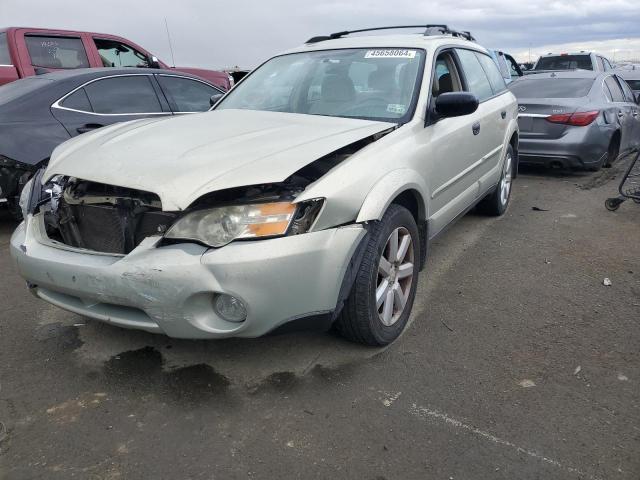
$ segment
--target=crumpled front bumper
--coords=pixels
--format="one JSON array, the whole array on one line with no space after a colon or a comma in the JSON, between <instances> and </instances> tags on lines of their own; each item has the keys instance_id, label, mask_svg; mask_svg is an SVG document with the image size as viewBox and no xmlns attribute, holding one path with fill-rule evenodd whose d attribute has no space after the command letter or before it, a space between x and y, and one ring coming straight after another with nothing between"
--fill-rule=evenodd
<instances>
[{"instance_id":1,"label":"crumpled front bumper","mask_svg":"<svg viewBox=\"0 0 640 480\"><path fill-rule=\"evenodd\" d=\"M178 338L258 337L294 319L331 312L335 309L345 271L366 231L361 225L352 225L294 236L256 241L238 241L219 249L212 249L189 243L159 246L160 237L149 237L127 256L117 256L85 251L51 241L46 236L40 214L31 216L17 228L11 239L11 252L17 263L20 274L27 280L36 296L59 307L99 320L125 327L161 333ZM215 313L212 301L216 293L231 294L243 300L247 307L247 319L240 323L226 321Z\"/></svg>"}]
</instances>

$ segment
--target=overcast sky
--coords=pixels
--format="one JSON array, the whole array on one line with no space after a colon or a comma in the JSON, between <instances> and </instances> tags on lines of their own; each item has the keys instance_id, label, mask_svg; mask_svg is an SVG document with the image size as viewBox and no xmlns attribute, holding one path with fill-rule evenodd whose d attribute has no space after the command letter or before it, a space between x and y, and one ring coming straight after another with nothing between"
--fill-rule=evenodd
<instances>
[{"instance_id":1,"label":"overcast sky","mask_svg":"<svg viewBox=\"0 0 640 480\"><path fill-rule=\"evenodd\" d=\"M319 1L297 0L174 0L112 0L105 2L66 0L51 1L37 0L0 0L0 26L22 26L85 30L122 35L136 42L166 62L172 63L164 21L167 17L177 66L219 67L236 65L252 67L276 53L302 43L310 36L348 29L397 24L445 23L454 28L470 30L484 46L512 52L521 62L528 58L530 49L533 60L540 54L554 51L595 49L612 58L640 57L640 0L443 0L439 1L375 0L331 0Z\"/></svg>"}]
</instances>

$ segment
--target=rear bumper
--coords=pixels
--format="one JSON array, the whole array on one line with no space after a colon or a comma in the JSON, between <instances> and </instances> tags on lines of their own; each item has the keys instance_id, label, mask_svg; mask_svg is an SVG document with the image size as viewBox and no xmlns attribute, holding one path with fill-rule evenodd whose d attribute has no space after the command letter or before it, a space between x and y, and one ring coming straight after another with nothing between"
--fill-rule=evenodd
<instances>
[{"instance_id":1,"label":"rear bumper","mask_svg":"<svg viewBox=\"0 0 640 480\"><path fill-rule=\"evenodd\" d=\"M556 139L541 139L533 135L522 132L519 141L519 160L521 164L534 164L548 166L554 166L558 165L567 168L584 168L599 165L606 156L612 132L603 131L600 125L595 123L587 127L569 127L561 137Z\"/></svg>"},{"instance_id":2,"label":"rear bumper","mask_svg":"<svg viewBox=\"0 0 640 480\"><path fill-rule=\"evenodd\" d=\"M25 278L36 296L61 308L99 320L125 327L160 333L179 338L257 337L293 320L333 312L336 306L343 277L351 259L365 233L363 226L354 225L295 236L260 241L236 242L219 249L210 249L194 244L182 244L158 247L159 237L149 237L127 256L106 255L57 246L43 236L42 223L37 215L29 218L18 227L11 239L11 254L16 260L20 274ZM238 323L226 321L215 313L212 300L218 292L233 295L245 301L248 313L245 321Z\"/></svg>"}]
</instances>

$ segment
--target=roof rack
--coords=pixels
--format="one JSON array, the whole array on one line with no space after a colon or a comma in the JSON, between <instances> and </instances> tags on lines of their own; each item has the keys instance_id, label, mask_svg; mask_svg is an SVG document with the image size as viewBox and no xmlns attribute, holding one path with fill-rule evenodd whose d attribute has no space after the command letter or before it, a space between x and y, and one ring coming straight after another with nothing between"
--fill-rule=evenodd
<instances>
[{"instance_id":1,"label":"roof rack","mask_svg":"<svg viewBox=\"0 0 640 480\"><path fill-rule=\"evenodd\" d=\"M327 36L316 36L311 38L304 43L308 44L317 43L322 41L338 39L350 34L357 33L382 30L416 28L425 28L424 36L439 35L450 35L456 37L463 38L470 41L475 41L475 39L469 31L458 31L451 29L446 25L442 24L424 24L422 25L411 25L391 26L368 28L348 31L344 31L333 33Z\"/></svg>"}]
</instances>

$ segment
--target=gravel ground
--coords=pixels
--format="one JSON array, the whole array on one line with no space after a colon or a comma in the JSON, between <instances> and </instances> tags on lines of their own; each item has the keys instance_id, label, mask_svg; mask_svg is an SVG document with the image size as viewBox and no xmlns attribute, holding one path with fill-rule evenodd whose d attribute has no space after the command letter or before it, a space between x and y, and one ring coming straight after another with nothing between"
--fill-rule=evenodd
<instances>
[{"instance_id":1,"label":"gravel ground","mask_svg":"<svg viewBox=\"0 0 640 480\"><path fill-rule=\"evenodd\" d=\"M615 193L622 164L592 175L528 170L515 181L513 201L506 215L498 219L469 214L433 244L426 270L422 274L410 326L399 340L384 350L353 345L330 333L283 335L252 340L186 341L111 327L57 309L33 298L23 285L8 254L9 236L15 224L0 210L0 376L0 479L125 479L346 478L369 479L640 479L640 206L627 201L615 214L604 209L604 200Z\"/></svg>"}]
</instances>

